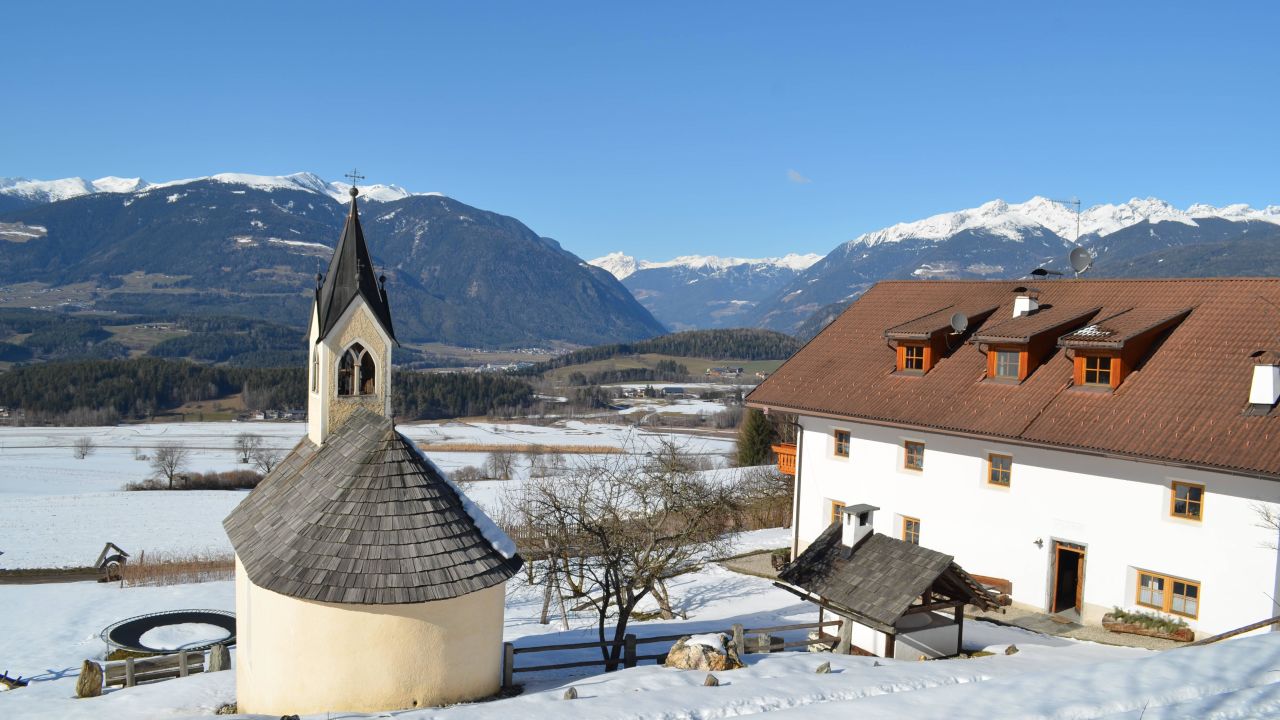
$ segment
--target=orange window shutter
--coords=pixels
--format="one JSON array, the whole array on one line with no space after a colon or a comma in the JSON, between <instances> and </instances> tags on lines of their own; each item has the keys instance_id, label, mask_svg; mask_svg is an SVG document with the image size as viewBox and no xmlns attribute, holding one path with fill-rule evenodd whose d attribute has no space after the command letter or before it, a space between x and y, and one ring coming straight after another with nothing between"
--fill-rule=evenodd
<instances>
[{"instance_id":1,"label":"orange window shutter","mask_svg":"<svg viewBox=\"0 0 1280 720\"><path fill-rule=\"evenodd\" d=\"M1019 381L1025 380L1030 371L1029 362L1029 353L1025 350L1019 351Z\"/></svg>"}]
</instances>

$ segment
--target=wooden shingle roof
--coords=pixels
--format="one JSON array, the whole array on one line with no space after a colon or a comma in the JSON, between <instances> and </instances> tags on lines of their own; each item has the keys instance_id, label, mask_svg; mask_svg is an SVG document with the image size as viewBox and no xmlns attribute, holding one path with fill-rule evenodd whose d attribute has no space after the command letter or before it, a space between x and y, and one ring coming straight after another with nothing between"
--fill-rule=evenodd
<instances>
[{"instance_id":1,"label":"wooden shingle roof","mask_svg":"<svg viewBox=\"0 0 1280 720\"><path fill-rule=\"evenodd\" d=\"M297 598L346 604L392 604L415 603L454 598L502 583L519 570L523 560L511 550L504 556L469 512L461 496L409 440L396 431L390 419L360 409L318 448L306 437L223 522L225 528L250 580L260 587Z\"/></svg>"},{"instance_id":2,"label":"wooden shingle roof","mask_svg":"<svg viewBox=\"0 0 1280 720\"><path fill-rule=\"evenodd\" d=\"M1015 282L975 281L886 281L873 287L749 395L747 404L783 411L917 429L1280 479L1280 409L1258 414L1247 413L1255 350L1280 350L1280 278L1221 278L1162 280L1060 280L1042 284L1039 302L1052 307L1010 329ZM1064 349L1051 347L1030 376L1019 384L984 382L987 360L978 343L962 343L922 376L895 375L896 355L884 340L884 331L946 306L979 306L989 303L999 309L972 329L973 337L1024 337L1061 317L1097 313L1061 330L1060 336L1107 317L1119 324L1131 308L1136 330L1170 312L1191 308L1157 338L1114 392L1093 392L1073 387L1073 363Z\"/></svg>"},{"instance_id":3,"label":"wooden shingle roof","mask_svg":"<svg viewBox=\"0 0 1280 720\"><path fill-rule=\"evenodd\" d=\"M891 626L926 592L942 579L953 597L989 609L996 607L996 600L954 562L953 557L924 547L874 533L865 537L852 548L842 545L842 525L835 521L806 550L780 572L779 580L809 592L839 607L886 626Z\"/></svg>"}]
</instances>

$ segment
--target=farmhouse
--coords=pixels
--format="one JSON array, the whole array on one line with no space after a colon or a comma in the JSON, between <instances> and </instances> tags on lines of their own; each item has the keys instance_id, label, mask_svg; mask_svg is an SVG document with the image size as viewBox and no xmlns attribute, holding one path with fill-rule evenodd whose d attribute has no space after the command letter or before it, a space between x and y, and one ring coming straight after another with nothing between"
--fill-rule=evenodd
<instances>
[{"instance_id":1,"label":"farmhouse","mask_svg":"<svg viewBox=\"0 0 1280 720\"><path fill-rule=\"evenodd\" d=\"M1280 591L1275 521L1280 495L1280 279L1201 279L1197 280L1058 280L1033 289L1010 282L896 281L878 283L747 397L748 405L797 418L797 442L778 447L780 466L795 476L793 557L811 546L853 505L874 506L873 533L946 553L968 571L1010 595L1015 605L1091 623L1116 606L1183 619L1200 635L1224 631L1276 615L1273 599Z\"/></svg>"},{"instance_id":2,"label":"farmhouse","mask_svg":"<svg viewBox=\"0 0 1280 720\"><path fill-rule=\"evenodd\" d=\"M447 704L493 695L500 686L505 583L522 565L512 543L406 438L397 432L391 419L391 348L395 342L384 278L376 278L361 229L353 187L350 212L327 274L319 279L311 321L307 435L223 523L236 552L237 698L239 712L279 716L339 711L375 711Z\"/></svg>"}]
</instances>

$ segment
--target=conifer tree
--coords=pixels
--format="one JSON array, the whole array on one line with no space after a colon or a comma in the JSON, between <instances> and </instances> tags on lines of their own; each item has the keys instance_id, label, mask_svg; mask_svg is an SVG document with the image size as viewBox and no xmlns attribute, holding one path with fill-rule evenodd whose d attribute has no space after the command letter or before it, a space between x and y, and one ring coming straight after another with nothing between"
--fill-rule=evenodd
<instances>
[{"instance_id":1,"label":"conifer tree","mask_svg":"<svg viewBox=\"0 0 1280 720\"><path fill-rule=\"evenodd\" d=\"M749 410L747 416L740 429L737 441L737 460L739 466L753 466L766 464L770 461L771 453L771 446L776 440L774 428L762 411L753 408Z\"/></svg>"}]
</instances>

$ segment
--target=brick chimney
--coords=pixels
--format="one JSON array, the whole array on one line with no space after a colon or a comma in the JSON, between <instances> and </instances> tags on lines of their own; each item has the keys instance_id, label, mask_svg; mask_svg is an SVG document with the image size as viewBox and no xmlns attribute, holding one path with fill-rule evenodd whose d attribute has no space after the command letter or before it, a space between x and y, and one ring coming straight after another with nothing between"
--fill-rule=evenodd
<instances>
[{"instance_id":1,"label":"brick chimney","mask_svg":"<svg viewBox=\"0 0 1280 720\"><path fill-rule=\"evenodd\" d=\"M848 548L852 548L864 538L873 532L873 513L880 508L867 504L860 504L845 507L843 511L841 544Z\"/></svg>"}]
</instances>

